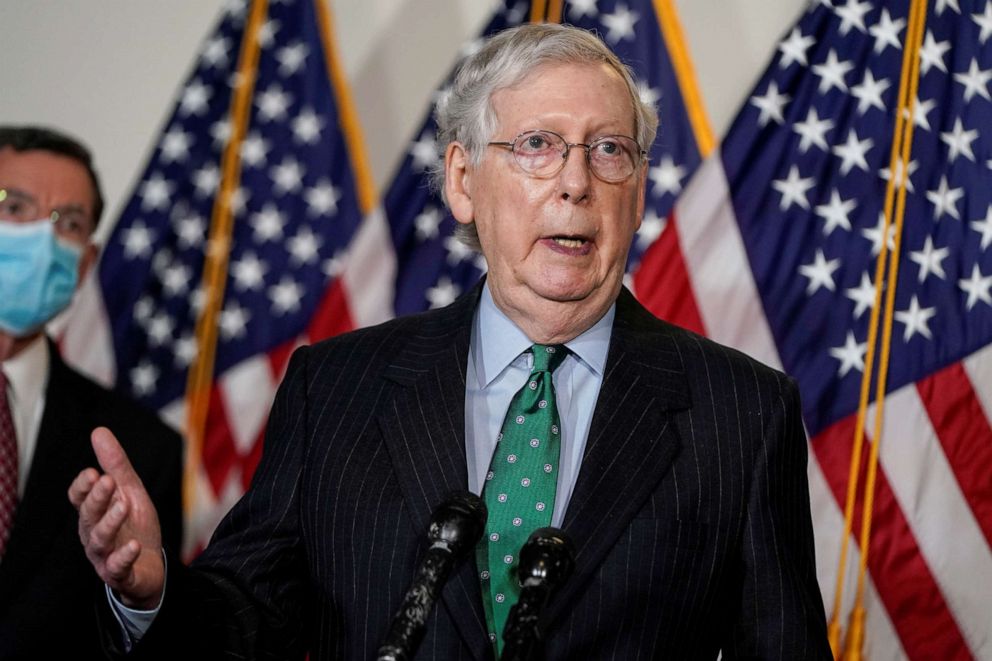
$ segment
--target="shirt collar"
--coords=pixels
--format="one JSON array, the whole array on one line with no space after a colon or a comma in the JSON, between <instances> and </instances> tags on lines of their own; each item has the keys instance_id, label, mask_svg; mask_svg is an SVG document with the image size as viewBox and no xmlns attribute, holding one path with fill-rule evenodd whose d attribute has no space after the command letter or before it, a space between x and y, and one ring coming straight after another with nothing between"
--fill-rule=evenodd
<instances>
[{"instance_id":1,"label":"shirt collar","mask_svg":"<svg viewBox=\"0 0 992 661\"><path fill-rule=\"evenodd\" d=\"M6 360L2 364L3 371L8 380L10 401L12 406L23 406L29 403L39 401L43 394L47 379L50 358L48 352L47 338L42 333L15 356Z\"/></svg>"},{"instance_id":2,"label":"shirt collar","mask_svg":"<svg viewBox=\"0 0 992 661\"><path fill-rule=\"evenodd\" d=\"M534 343L495 305L487 282L483 289L472 332L472 347L480 387L485 388L511 363ZM605 372L605 366L615 313L615 302L597 323L565 344L574 355L601 377Z\"/></svg>"},{"instance_id":3,"label":"shirt collar","mask_svg":"<svg viewBox=\"0 0 992 661\"><path fill-rule=\"evenodd\" d=\"M573 339L565 343L571 352L590 367L601 378L605 373L605 365L611 337L616 308L615 302L600 319L591 327Z\"/></svg>"}]
</instances>

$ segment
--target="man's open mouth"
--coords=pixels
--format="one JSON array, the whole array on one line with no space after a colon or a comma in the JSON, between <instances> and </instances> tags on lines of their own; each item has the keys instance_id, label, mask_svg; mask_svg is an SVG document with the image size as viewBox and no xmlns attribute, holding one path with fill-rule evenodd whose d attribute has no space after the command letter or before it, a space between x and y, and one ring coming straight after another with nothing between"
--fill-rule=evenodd
<instances>
[{"instance_id":1,"label":"man's open mouth","mask_svg":"<svg viewBox=\"0 0 992 661\"><path fill-rule=\"evenodd\" d=\"M571 248L580 248L586 243L586 239L581 237L555 236L551 238L558 244L564 247Z\"/></svg>"}]
</instances>

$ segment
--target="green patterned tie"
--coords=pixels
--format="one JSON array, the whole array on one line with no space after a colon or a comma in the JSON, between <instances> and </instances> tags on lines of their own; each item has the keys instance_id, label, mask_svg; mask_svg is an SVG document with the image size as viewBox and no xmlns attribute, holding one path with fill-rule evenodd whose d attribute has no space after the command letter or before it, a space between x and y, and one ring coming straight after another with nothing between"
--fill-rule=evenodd
<instances>
[{"instance_id":1,"label":"green patterned tie","mask_svg":"<svg viewBox=\"0 0 992 661\"><path fill-rule=\"evenodd\" d=\"M484 486L483 496L489 512L485 535L477 547L477 560L490 635L494 639L497 659L502 649L502 631L509 612L519 595L520 589L517 577L517 553L531 533L538 528L550 525L555 502L560 450L560 425L552 374L569 353L563 345L549 346L535 344L527 351L533 354L533 368L527 383L514 395L505 417Z\"/></svg>"}]
</instances>

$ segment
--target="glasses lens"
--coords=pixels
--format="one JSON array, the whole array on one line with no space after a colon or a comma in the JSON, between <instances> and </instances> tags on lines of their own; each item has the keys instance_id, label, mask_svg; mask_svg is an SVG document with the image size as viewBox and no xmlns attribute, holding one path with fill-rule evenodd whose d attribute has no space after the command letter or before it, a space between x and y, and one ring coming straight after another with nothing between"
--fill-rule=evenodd
<instances>
[{"instance_id":1,"label":"glasses lens","mask_svg":"<svg viewBox=\"0 0 992 661\"><path fill-rule=\"evenodd\" d=\"M513 153L517 162L523 170L531 174L540 175L552 174L562 163L565 150L565 143L562 138L552 133L543 131L531 131L518 135L513 144Z\"/></svg>"},{"instance_id":2,"label":"glasses lens","mask_svg":"<svg viewBox=\"0 0 992 661\"><path fill-rule=\"evenodd\" d=\"M18 222L24 222L38 219L40 215L39 207L33 198L22 193L15 191L0 189L0 220Z\"/></svg>"},{"instance_id":3,"label":"glasses lens","mask_svg":"<svg viewBox=\"0 0 992 661\"><path fill-rule=\"evenodd\" d=\"M51 221L58 236L77 243L86 243L93 230L93 224L85 213L72 209L64 211L56 211L46 214L33 197L22 192L14 190L0 189L0 221L21 223L37 221L47 216Z\"/></svg>"},{"instance_id":4,"label":"glasses lens","mask_svg":"<svg viewBox=\"0 0 992 661\"><path fill-rule=\"evenodd\" d=\"M57 234L66 239L78 243L86 243L92 231L92 224L85 214L73 211L63 213L55 212L52 215L52 220Z\"/></svg>"},{"instance_id":5,"label":"glasses lens","mask_svg":"<svg viewBox=\"0 0 992 661\"><path fill-rule=\"evenodd\" d=\"M637 143L630 138L623 136L606 136L591 143L589 149L589 162L591 168L597 176L606 181L616 182L627 179L635 170L640 158L640 149Z\"/></svg>"}]
</instances>

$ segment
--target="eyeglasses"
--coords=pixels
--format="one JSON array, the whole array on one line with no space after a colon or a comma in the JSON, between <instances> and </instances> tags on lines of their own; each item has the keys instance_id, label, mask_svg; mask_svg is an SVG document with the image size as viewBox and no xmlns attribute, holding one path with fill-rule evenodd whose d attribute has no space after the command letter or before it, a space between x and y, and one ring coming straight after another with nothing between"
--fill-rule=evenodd
<instances>
[{"instance_id":1,"label":"eyeglasses","mask_svg":"<svg viewBox=\"0 0 992 661\"><path fill-rule=\"evenodd\" d=\"M647 154L634 139L626 136L612 135L600 137L589 143L568 143L559 133L543 130L529 130L517 135L512 142L489 141L488 146L496 146L510 149L518 165L528 174L538 177L550 177L562 170L573 147L583 147L588 165L595 176L603 181L613 183L624 181L630 177Z\"/></svg>"},{"instance_id":2,"label":"eyeglasses","mask_svg":"<svg viewBox=\"0 0 992 661\"><path fill-rule=\"evenodd\" d=\"M23 223L37 220L41 218L49 218L53 224L56 233L63 238L74 243L83 244L87 243L93 230L93 225L86 213L79 209L71 206L46 212L42 210L41 206L35 198L29 194L18 190L0 188L0 221Z\"/></svg>"}]
</instances>

